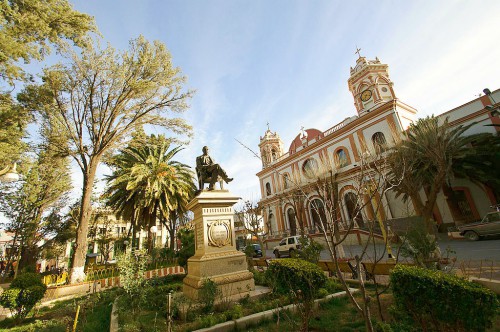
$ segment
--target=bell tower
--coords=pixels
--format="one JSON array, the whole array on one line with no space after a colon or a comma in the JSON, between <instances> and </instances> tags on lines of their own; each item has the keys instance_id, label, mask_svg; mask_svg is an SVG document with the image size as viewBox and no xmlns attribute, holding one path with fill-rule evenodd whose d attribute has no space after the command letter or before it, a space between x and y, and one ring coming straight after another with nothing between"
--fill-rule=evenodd
<instances>
[{"instance_id":1,"label":"bell tower","mask_svg":"<svg viewBox=\"0 0 500 332\"><path fill-rule=\"evenodd\" d=\"M357 49L358 58L355 67L350 69L350 76L348 80L348 87L353 96L355 106L359 116L362 116L375 109L382 104L396 98L393 88L393 84L389 76L388 65L381 63L377 56L374 60L367 60L367 58L360 55L360 49Z\"/></svg>"},{"instance_id":2,"label":"bell tower","mask_svg":"<svg viewBox=\"0 0 500 332\"><path fill-rule=\"evenodd\" d=\"M259 145L261 158L262 162L262 168L264 169L268 167L273 163L277 161L283 154L284 149L283 147L283 143L279 135L275 132L271 132L269 128L269 123L268 128L263 136L260 137L260 141Z\"/></svg>"}]
</instances>

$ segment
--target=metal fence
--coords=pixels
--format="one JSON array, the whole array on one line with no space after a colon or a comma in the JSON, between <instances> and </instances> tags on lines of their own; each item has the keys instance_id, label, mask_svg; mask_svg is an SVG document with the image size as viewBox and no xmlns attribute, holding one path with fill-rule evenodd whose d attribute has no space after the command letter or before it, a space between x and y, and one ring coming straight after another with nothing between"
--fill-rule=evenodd
<instances>
[{"instance_id":1,"label":"metal fence","mask_svg":"<svg viewBox=\"0 0 500 332\"><path fill-rule=\"evenodd\" d=\"M48 286L57 286L66 284L68 280L68 274L67 272L63 272L60 274L55 274L45 275L43 278L43 283Z\"/></svg>"}]
</instances>

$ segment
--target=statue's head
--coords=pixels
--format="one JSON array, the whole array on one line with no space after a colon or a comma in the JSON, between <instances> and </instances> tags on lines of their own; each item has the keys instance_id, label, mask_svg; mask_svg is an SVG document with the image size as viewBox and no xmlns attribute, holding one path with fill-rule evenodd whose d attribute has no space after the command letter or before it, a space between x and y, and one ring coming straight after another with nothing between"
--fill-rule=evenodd
<instances>
[{"instance_id":1,"label":"statue's head","mask_svg":"<svg viewBox=\"0 0 500 332\"><path fill-rule=\"evenodd\" d=\"M202 150L204 154L208 154L209 149L208 146L204 146L202 149Z\"/></svg>"}]
</instances>

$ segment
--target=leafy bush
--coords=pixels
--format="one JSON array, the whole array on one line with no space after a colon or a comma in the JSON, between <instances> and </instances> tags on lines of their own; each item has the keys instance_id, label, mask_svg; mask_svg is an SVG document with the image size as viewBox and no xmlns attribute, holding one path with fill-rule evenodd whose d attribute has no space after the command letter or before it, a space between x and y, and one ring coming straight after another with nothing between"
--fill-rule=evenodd
<instances>
[{"instance_id":1,"label":"leafy bush","mask_svg":"<svg viewBox=\"0 0 500 332\"><path fill-rule=\"evenodd\" d=\"M253 258L255 251L254 247L250 244L248 244L245 248L244 252L245 254L248 258Z\"/></svg>"},{"instance_id":2,"label":"leafy bush","mask_svg":"<svg viewBox=\"0 0 500 332\"><path fill-rule=\"evenodd\" d=\"M41 281L41 277L36 273L23 273L11 282L10 288L3 292L0 296L0 303L4 308L8 308L17 320L23 320L33 308L43 297L47 288L45 284Z\"/></svg>"},{"instance_id":3,"label":"leafy bush","mask_svg":"<svg viewBox=\"0 0 500 332\"><path fill-rule=\"evenodd\" d=\"M175 256L176 252L173 250L169 248L161 248L159 252L160 259L169 263L173 263L175 260Z\"/></svg>"},{"instance_id":4,"label":"leafy bush","mask_svg":"<svg viewBox=\"0 0 500 332\"><path fill-rule=\"evenodd\" d=\"M254 274L254 279L255 285L269 286L269 283L266 277L266 276L265 272L258 271L256 270L252 270L253 276Z\"/></svg>"},{"instance_id":5,"label":"leafy bush","mask_svg":"<svg viewBox=\"0 0 500 332\"><path fill-rule=\"evenodd\" d=\"M184 279L185 275L179 274L172 274L167 276L159 277L154 277L147 280L145 282L147 285L155 287L158 286L169 285L177 283L178 284L182 284L182 280Z\"/></svg>"},{"instance_id":6,"label":"leafy bush","mask_svg":"<svg viewBox=\"0 0 500 332\"><path fill-rule=\"evenodd\" d=\"M317 265L301 259L287 258L289 259L274 260L270 262L268 270L266 272L267 279L273 281L271 285L274 291L280 294L298 293L300 291L302 297L309 299L314 299L317 291L325 285L327 279L323 272Z\"/></svg>"},{"instance_id":7,"label":"leafy bush","mask_svg":"<svg viewBox=\"0 0 500 332\"><path fill-rule=\"evenodd\" d=\"M145 295L145 286L144 288L145 273L148 262L148 257L145 251L137 250L133 252L128 252L118 257L118 266L120 273L120 282L126 295L128 307L132 309L132 314L137 314L140 309L141 302L143 303Z\"/></svg>"},{"instance_id":8,"label":"leafy bush","mask_svg":"<svg viewBox=\"0 0 500 332\"><path fill-rule=\"evenodd\" d=\"M289 258L290 259L275 260L271 261L266 272L267 277L271 282L273 291L279 294L289 294L297 306L301 319L302 324L301 331L307 331L309 322L313 312L314 306L314 300L318 295L320 290L326 283L327 279L323 272L318 265L312 263L301 259Z\"/></svg>"},{"instance_id":9,"label":"leafy bush","mask_svg":"<svg viewBox=\"0 0 500 332\"><path fill-rule=\"evenodd\" d=\"M495 294L489 290L477 284L456 276L444 273L440 271L424 269L410 266L397 265L390 277L395 303L393 312L399 315L398 319L402 321L409 320L421 325L423 330L453 331L483 331L487 328L492 326L492 320L495 316L499 304Z\"/></svg>"},{"instance_id":10,"label":"leafy bush","mask_svg":"<svg viewBox=\"0 0 500 332\"><path fill-rule=\"evenodd\" d=\"M191 299L180 292L174 294L173 304L173 317L177 318L184 322L191 321L195 320L194 310L192 310L194 304Z\"/></svg>"},{"instance_id":11,"label":"leafy bush","mask_svg":"<svg viewBox=\"0 0 500 332\"><path fill-rule=\"evenodd\" d=\"M177 254L178 258L178 264L183 267L187 271L187 260L195 254L195 248L194 231L189 229L182 229L178 231L178 237L182 245L180 249Z\"/></svg>"},{"instance_id":12,"label":"leafy bush","mask_svg":"<svg viewBox=\"0 0 500 332\"><path fill-rule=\"evenodd\" d=\"M209 278L203 280L202 286L199 291L198 298L203 307L203 309L206 313L212 311L215 301L220 292L218 288L216 283Z\"/></svg>"},{"instance_id":13,"label":"leafy bush","mask_svg":"<svg viewBox=\"0 0 500 332\"><path fill-rule=\"evenodd\" d=\"M327 279L326 283L324 287L328 292L330 294L345 290L344 289L343 287L337 280L333 279Z\"/></svg>"},{"instance_id":14,"label":"leafy bush","mask_svg":"<svg viewBox=\"0 0 500 332\"><path fill-rule=\"evenodd\" d=\"M436 240L432 235L428 234L423 225L416 225L406 233L405 238L406 239L402 245L400 251L402 256L405 257L411 258L414 264L424 267L435 267L435 263L432 259L435 254L439 249Z\"/></svg>"},{"instance_id":15,"label":"leafy bush","mask_svg":"<svg viewBox=\"0 0 500 332\"><path fill-rule=\"evenodd\" d=\"M144 285L144 294L142 308L147 309L145 310L159 311L163 313L166 312L167 308L168 293L178 291L182 288L182 285L177 283L177 284L168 285L152 286Z\"/></svg>"},{"instance_id":16,"label":"leafy bush","mask_svg":"<svg viewBox=\"0 0 500 332\"><path fill-rule=\"evenodd\" d=\"M321 244L313 240L306 237L299 237L299 241L301 245L301 249L296 253L297 257L315 264L319 261L321 252L325 248Z\"/></svg>"},{"instance_id":17,"label":"leafy bush","mask_svg":"<svg viewBox=\"0 0 500 332\"><path fill-rule=\"evenodd\" d=\"M244 313L243 312L243 308L241 304L234 304L226 313L227 319L235 320L236 319L243 317Z\"/></svg>"}]
</instances>

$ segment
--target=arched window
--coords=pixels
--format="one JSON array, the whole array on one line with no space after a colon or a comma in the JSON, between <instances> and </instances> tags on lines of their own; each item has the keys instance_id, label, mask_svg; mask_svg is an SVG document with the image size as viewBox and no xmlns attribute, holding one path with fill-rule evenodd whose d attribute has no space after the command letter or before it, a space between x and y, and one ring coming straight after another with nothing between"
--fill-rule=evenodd
<instances>
[{"instance_id":1,"label":"arched window","mask_svg":"<svg viewBox=\"0 0 500 332\"><path fill-rule=\"evenodd\" d=\"M372 142L376 152L378 153L385 150L385 149L387 145L387 140L386 142L385 135L381 132L376 132L376 133L372 135Z\"/></svg>"},{"instance_id":2,"label":"arched window","mask_svg":"<svg viewBox=\"0 0 500 332\"><path fill-rule=\"evenodd\" d=\"M347 210L348 218L350 222L355 221L359 227L364 227L364 223L357 197L354 193L350 192L344 196L345 205Z\"/></svg>"},{"instance_id":3,"label":"arched window","mask_svg":"<svg viewBox=\"0 0 500 332\"><path fill-rule=\"evenodd\" d=\"M283 176L283 183L284 189L289 189L290 187L290 177L288 173L285 173Z\"/></svg>"},{"instance_id":4,"label":"arched window","mask_svg":"<svg viewBox=\"0 0 500 332\"><path fill-rule=\"evenodd\" d=\"M275 149L272 149L271 152L271 158L272 162L276 161L278 158L277 153Z\"/></svg>"},{"instance_id":5,"label":"arched window","mask_svg":"<svg viewBox=\"0 0 500 332\"><path fill-rule=\"evenodd\" d=\"M289 208L286 213L288 222L289 223L290 235L292 236L296 235L296 231L297 227L296 223L295 212L293 208Z\"/></svg>"},{"instance_id":6,"label":"arched window","mask_svg":"<svg viewBox=\"0 0 500 332\"><path fill-rule=\"evenodd\" d=\"M312 223L315 230L320 231L321 229L320 225L323 224L323 225L326 230L326 222L327 222L325 210L323 202L319 199L315 199L311 202L310 207L311 215L312 219Z\"/></svg>"},{"instance_id":7,"label":"arched window","mask_svg":"<svg viewBox=\"0 0 500 332\"><path fill-rule=\"evenodd\" d=\"M312 179L316 177L318 170L318 166L317 161L313 158L309 158L304 162L302 166L302 170L304 174L307 178Z\"/></svg>"},{"instance_id":8,"label":"arched window","mask_svg":"<svg viewBox=\"0 0 500 332\"><path fill-rule=\"evenodd\" d=\"M349 163L349 161L345 150L343 149L339 149L338 151L337 149L336 155L337 163L339 168L347 166Z\"/></svg>"},{"instance_id":9,"label":"arched window","mask_svg":"<svg viewBox=\"0 0 500 332\"><path fill-rule=\"evenodd\" d=\"M271 195L272 191L271 193L271 186L269 182L267 182L265 186L266 188L266 194L267 196Z\"/></svg>"}]
</instances>

